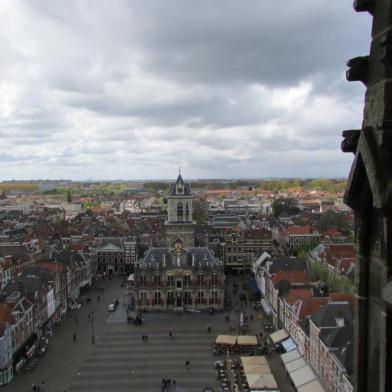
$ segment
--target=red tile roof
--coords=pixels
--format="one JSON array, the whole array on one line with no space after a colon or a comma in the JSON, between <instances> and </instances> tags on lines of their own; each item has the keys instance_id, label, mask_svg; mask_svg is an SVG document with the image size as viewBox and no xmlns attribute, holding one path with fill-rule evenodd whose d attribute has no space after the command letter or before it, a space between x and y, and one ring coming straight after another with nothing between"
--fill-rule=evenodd
<instances>
[{"instance_id":1,"label":"red tile roof","mask_svg":"<svg viewBox=\"0 0 392 392\"><path fill-rule=\"evenodd\" d=\"M307 271L281 271L272 277L272 279L273 283L277 283L282 280L285 280L291 283L305 283L308 281L309 277Z\"/></svg>"},{"instance_id":2,"label":"red tile roof","mask_svg":"<svg viewBox=\"0 0 392 392\"><path fill-rule=\"evenodd\" d=\"M328 303L329 298L325 297L313 297L311 298L305 298L301 300L298 306L297 316L300 321L306 317L310 316L317 311L323 306Z\"/></svg>"},{"instance_id":3,"label":"red tile roof","mask_svg":"<svg viewBox=\"0 0 392 392\"><path fill-rule=\"evenodd\" d=\"M312 234L312 232L309 226L290 226L289 228L288 226L288 231L289 235L308 235Z\"/></svg>"},{"instance_id":4,"label":"red tile roof","mask_svg":"<svg viewBox=\"0 0 392 392\"><path fill-rule=\"evenodd\" d=\"M313 297L313 293L311 289L291 289L287 296L286 300L288 304L293 304L299 300L301 299Z\"/></svg>"},{"instance_id":5,"label":"red tile roof","mask_svg":"<svg viewBox=\"0 0 392 392\"><path fill-rule=\"evenodd\" d=\"M345 301L349 302L351 309L354 310L354 308L355 300L354 295L350 294L332 293L331 293L330 297L331 301Z\"/></svg>"}]
</instances>

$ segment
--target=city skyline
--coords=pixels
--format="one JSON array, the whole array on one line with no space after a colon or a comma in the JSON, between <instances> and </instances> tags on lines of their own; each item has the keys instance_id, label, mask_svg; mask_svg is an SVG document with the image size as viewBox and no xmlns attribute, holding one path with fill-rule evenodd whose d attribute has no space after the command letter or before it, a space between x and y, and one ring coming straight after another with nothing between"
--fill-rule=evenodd
<instances>
[{"instance_id":1,"label":"city skyline","mask_svg":"<svg viewBox=\"0 0 392 392\"><path fill-rule=\"evenodd\" d=\"M319 2L303 1L277 8L277 1L247 2L224 1L218 4L169 1L164 4L156 1L128 2L118 0L113 3L4 1L0 6L4 20L0 29L0 45L2 52L0 95L0 127L2 138L0 166L0 180L58 178L107 180L121 178L159 180L167 177L181 164L188 178L232 178L347 177L352 157L340 153L341 130L361 127L364 86L345 82L345 62L358 53L367 53L369 46L370 16L353 14L349 3L324 1Z\"/></svg>"}]
</instances>

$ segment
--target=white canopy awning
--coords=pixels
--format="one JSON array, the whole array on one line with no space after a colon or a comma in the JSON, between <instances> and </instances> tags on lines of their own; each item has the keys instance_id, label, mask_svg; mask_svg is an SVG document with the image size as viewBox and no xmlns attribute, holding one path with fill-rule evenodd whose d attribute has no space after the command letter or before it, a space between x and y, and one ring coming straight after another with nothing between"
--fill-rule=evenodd
<instances>
[{"instance_id":1,"label":"white canopy awning","mask_svg":"<svg viewBox=\"0 0 392 392\"><path fill-rule=\"evenodd\" d=\"M325 388L322 385L319 380L316 379L298 388L298 392L326 392Z\"/></svg>"},{"instance_id":2,"label":"white canopy awning","mask_svg":"<svg viewBox=\"0 0 392 392\"><path fill-rule=\"evenodd\" d=\"M292 361L302 357L298 350L296 349L286 353L282 354L281 357L282 362L285 364Z\"/></svg>"},{"instance_id":3,"label":"white canopy awning","mask_svg":"<svg viewBox=\"0 0 392 392\"><path fill-rule=\"evenodd\" d=\"M288 333L283 329L281 329L273 333L269 336L273 343L278 343L285 339L289 337Z\"/></svg>"},{"instance_id":4,"label":"white canopy awning","mask_svg":"<svg viewBox=\"0 0 392 392\"><path fill-rule=\"evenodd\" d=\"M281 343L286 352L289 352L297 348L297 346L291 337L287 339L282 341Z\"/></svg>"},{"instance_id":5,"label":"white canopy awning","mask_svg":"<svg viewBox=\"0 0 392 392\"><path fill-rule=\"evenodd\" d=\"M290 373L307 365L306 361L303 358L299 358L295 360L287 363L286 362L285 367L288 373Z\"/></svg>"},{"instance_id":6,"label":"white canopy awning","mask_svg":"<svg viewBox=\"0 0 392 392\"><path fill-rule=\"evenodd\" d=\"M271 374L271 370L268 364L260 365L249 365L245 364L243 367L244 373L247 374L259 374L257 375Z\"/></svg>"},{"instance_id":7,"label":"white canopy awning","mask_svg":"<svg viewBox=\"0 0 392 392\"><path fill-rule=\"evenodd\" d=\"M243 345L249 346L253 346L258 345L258 341L256 336L254 335L239 335L237 338L237 344L241 346L245 346Z\"/></svg>"},{"instance_id":8,"label":"white canopy awning","mask_svg":"<svg viewBox=\"0 0 392 392\"><path fill-rule=\"evenodd\" d=\"M237 338L237 336L227 335L218 335L216 339L215 343L221 345L228 345L232 346L236 344Z\"/></svg>"},{"instance_id":9,"label":"white canopy awning","mask_svg":"<svg viewBox=\"0 0 392 392\"><path fill-rule=\"evenodd\" d=\"M128 276L128 281L134 281L134 274L130 274L129 278Z\"/></svg>"},{"instance_id":10,"label":"white canopy awning","mask_svg":"<svg viewBox=\"0 0 392 392\"><path fill-rule=\"evenodd\" d=\"M266 390L277 389L277 384L275 379L273 375L271 374L258 375L256 374L246 374L246 378L248 385L250 389L262 390Z\"/></svg>"},{"instance_id":11,"label":"white canopy awning","mask_svg":"<svg viewBox=\"0 0 392 392\"><path fill-rule=\"evenodd\" d=\"M316 379L317 378L311 367L307 365L303 367L293 371L289 373L290 377L294 384L294 385L297 389L302 386Z\"/></svg>"},{"instance_id":12,"label":"white canopy awning","mask_svg":"<svg viewBox=\"0 0 392 392\"><path fill-rule=\"evenodd\" d=\"M269 364L264 356L241 356L240 358L243 366L246 365L264 365Z\"/></svg>"}]
</instances>

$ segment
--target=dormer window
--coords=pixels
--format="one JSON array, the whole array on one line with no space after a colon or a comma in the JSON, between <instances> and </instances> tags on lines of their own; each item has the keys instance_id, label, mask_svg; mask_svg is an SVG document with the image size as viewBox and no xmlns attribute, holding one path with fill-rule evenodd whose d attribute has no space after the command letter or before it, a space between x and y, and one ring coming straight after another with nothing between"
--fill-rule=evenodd
<instances>
[{"instance_id":1,"label":"dormer window","mask_svg":"<svg viewBox=\"0 0 392 392\"><path fill-rule=\"evenodd\" d=\"M176 191L178 194L183 194L184 190L182 186L180 185L178 185Z\"/></svg>"}]
</instances>

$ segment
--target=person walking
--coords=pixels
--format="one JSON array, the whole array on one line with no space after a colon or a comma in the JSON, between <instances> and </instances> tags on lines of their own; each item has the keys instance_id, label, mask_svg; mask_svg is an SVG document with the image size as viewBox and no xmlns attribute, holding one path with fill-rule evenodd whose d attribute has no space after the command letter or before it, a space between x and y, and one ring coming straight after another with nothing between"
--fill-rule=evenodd
<instances>
[{"instance_id":1,"label":"person walking","mask_svg":"<svg viewBox=\"0 0 392 392\"><path fill-rule=\"evenodd\" d=\"M173 338L173 334L170 330L169 335L169 339L172 340Z\"/></svg>"},{"instance_id":2,"label":"person walking","mask_svg":"<svg viewBox=\"0 0 392 392\"><path fill-rule=\"evenodd\" d=\"M76 341L77 336L75 332L73 335L73 342L77 342Z\"/></svg>"},{"instance_id":3,"label":"person walking","mask_svg":"<svg viewBox=\"0 0 392 392\"><path fill-rule=\"evenodd\" d=\"M174 378L172 381L172 386L173 384L174 391L177 391L176 385L176 381Z\"/></svg>"}]
</instances>

